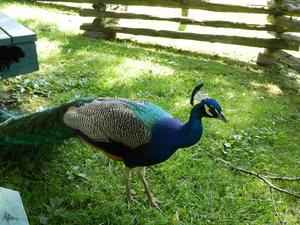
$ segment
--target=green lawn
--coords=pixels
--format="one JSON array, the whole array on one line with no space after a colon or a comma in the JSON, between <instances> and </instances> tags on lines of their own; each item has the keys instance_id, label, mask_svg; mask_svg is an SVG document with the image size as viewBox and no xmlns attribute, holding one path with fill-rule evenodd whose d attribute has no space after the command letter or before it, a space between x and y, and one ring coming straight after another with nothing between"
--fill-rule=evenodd
<instances>
[{"instance_id":1,"label":"green lawn","mask_svg":"<svg viewBox=\"0 0 300 225\"><path fill-rule=\"evenodd\" d=\"M55 19L70 16L76 16L75 11L67 8L3 0L0 4L0 9L38 34L37 48L39 57L40 71L0 81L0 100L9 107L24 113L30 113L63 103L71 99L87 97L114 96L140 99L155 103L183 121L188 119L190 110L189 99L191 91L195 85L203 82L207 93L221 104L230 123L226 124L216 120L204 119L204 133L200 143L190 148L179 150L170 160L148 169L147 178L157 198L163 201L161 205L162 213L147 204L142 185L135 173L133 187L139 197L138 201L128 204L125 197L125 189L122 163L113 161L83 145L80 140L72 139L57 147L38 163L29 161L25 159L20 163L0 161L0 186L20 191L31 225L44 224L55 225L148 224L279 224L272 202L268 186L256 178L232 170L208 157L205 151L209 151L241 167L263 173L271 173L289 177L300 176L300 154L299 150L300 130L300 75L285 68L266 69L236 60L127 41L112 41L94 40L81 36L75 31L61 29L62 20ZM282 220L288 224L300 224L300 200L274 191L275 204ZM278 186L299 194L300 182L273 181ZM53 15L47 19L42 15Z\"/></svg>"}]
</instances>

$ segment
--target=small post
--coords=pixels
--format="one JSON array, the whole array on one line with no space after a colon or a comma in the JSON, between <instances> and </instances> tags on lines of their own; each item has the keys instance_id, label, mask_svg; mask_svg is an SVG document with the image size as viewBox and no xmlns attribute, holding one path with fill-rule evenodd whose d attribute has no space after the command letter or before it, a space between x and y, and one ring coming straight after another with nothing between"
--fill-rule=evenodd
<instances>
[{"instance_id":1,"label":"small post","mask_svg":"<svg viewBox=\"0 0 300 225\"><path fill-rule=\"evenodd\" d=\"M189 9L185 8L182 8L181 12L181 16L186 16L184 17L188 16ZM185 30L187 25L185 24L180 23L179 28L178 26L178 31L184 31Z\"/></svg>"},{"instance_id":2,"label":"small post","mask_svg":"<svg viewBox=\"0 0 300 225\"><path fill-rule=\"evenodd\" d=\"M109 40L116 38L116 33L101 31L86 31L85 34L86 35L89 37L94 38L98 38L102 39ZM92 24L94 25L92 26L98 27L105 28L107 18L102 18L98 17L96 18L95 18ZM106 5L103 3L94 3L93 6L94 10L99 12L103 12L106 11Z\"/></svg>"}]
</instances>

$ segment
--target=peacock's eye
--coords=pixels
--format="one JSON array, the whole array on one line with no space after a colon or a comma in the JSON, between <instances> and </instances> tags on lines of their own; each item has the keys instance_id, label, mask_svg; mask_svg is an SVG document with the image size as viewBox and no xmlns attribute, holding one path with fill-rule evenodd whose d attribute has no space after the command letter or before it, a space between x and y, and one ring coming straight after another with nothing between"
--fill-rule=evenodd
<instances>
[{"instance_id":1,"label":"peacock's eye","mask_svg":"<svg viewBox=\"0 0 300 225\"><path fill-rule=\"evenodd\" d=\"M219 117L220 114L217 110L217 109L212 106L211 105L209 110L213 118L214 117Z\"/></svg>"},{"instance_id":2,"label":"peacock's eye","mask_svg":"<svg viewBox=\"0 0 300 225\"><path fill-rule=\"evenodd\" d=\"M220 114L214 106L210 105L204 105L205 110L208 116L213 117L211 118L219 117Z\"/></svg>"},{"instance_id":3,"label":"peacock's eye","mask_svg":"<svg viewBox=\"0 0 300 225\"><path fill-rule=\"evenodd\" d=\"M213 117L215 117L216 113L214 109L213 108L209 108L211 109L209 110Z\"/></svg>"}]
</instances>

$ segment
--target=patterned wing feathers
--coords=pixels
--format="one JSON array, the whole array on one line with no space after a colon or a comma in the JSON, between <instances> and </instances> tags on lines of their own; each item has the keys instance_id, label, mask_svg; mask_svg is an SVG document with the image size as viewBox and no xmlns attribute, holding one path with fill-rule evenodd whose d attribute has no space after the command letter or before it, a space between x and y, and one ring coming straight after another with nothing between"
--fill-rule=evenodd
<instances>
[{"instance_id":1,"label":"patterned wing feathers","mask_svg":"<svg viewBox=\"0 0 300 225\"><path fill-rule=\"evenodd\" d=\"M150 142L151 137L151 133L140 120L136 118L135 114L131 110L131 106L116 99L99 99L89 103L88 103L78 108L72 108L65 113L64 117L64 121L66 125L81 132L93 140L101 142L108 142L112 141L123 144L133 149L143 144Z\"/></svg>"}]
</instances>

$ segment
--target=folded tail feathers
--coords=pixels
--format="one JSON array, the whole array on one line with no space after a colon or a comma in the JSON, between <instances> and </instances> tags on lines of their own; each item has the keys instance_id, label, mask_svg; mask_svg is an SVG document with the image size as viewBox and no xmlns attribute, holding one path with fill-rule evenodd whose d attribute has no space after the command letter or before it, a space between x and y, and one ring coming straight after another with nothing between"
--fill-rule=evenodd
<instances>
[{"instance_id":1,"label":"folded tail feathers","mask_svg":"<svg viewBox=\"0 0 300 225\"><path fill-rule=\"evenodd\" d=\"M0 105L0 123L1 123L14 116L16 116L16 114L12 112L7 109L1 104Z\"/></svg>"},{"instance_id":2,"label":"folded tail feathers","mask_svg":"<svg viewBox=\"0 0 300 225\"><path fill-rule=\"evenodd\" d=\"M15 155L19 155L19 153L15 154L18 149L37 149L42 146L50 146L54 144L61 143L65 140L76 135L73 130L65 125L63 121L63 116L70 106L78 107L93 100L94 99L82 99L80 100L74 100L53 108L25 116L15 116L0 108L0 157L8 154Z\"/></svg>"}]
</instances>

